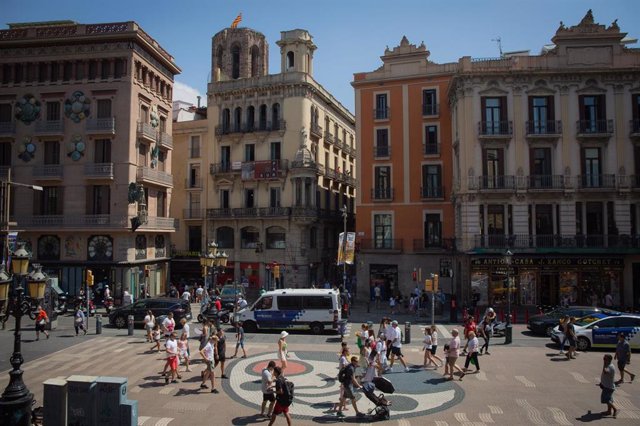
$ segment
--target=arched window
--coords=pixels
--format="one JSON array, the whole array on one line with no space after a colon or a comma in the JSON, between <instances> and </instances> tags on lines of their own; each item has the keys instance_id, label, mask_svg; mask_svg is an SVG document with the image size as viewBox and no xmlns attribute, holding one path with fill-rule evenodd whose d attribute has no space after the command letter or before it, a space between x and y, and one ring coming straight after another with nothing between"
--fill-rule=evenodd
<instances>
[{"instance_id":1,"label":"arched window","mask_svg":"<svg viewBox=\"0 0 640 426\"><path fill-rule=\"evenodd\" d=\"M247 131L251 132L254 130L255 122L255 107L250 105L247 109L246 119L246 123Z\"/></svg>"},{"instance_id":2,"label":"arched window","mask_svg":"<svg viewBox=\"0 0 640 426\"><path fill-rule=\"evenodd\" d=\"M242 118L242 111L241 107L236 107L234 111L234 131L236 132L240 132L242 127L241 128Z\"/></svg>"},{"instance_id":3,"label":"arched window","mask_svg":"<svg viewBox=\"0 0 640 426\"><path fill-rule=\"evenodd\" d=\"M262 130L266 130L267 124L267 107L264 103L260 106L259 113L259 129Z\"/></svg>"},{"instance_id":4,"label":"arched window","mask_svg":"<svg viewBox=\"0 0 640 426\"><path fill-rule=\"evenodd\" d=\"M230 249L234 248L234 232L233 228L229 227L221 227L216 229L216 241L218 244L219 248L226 249Z\"/></svg>"},{"instance_id":5,"label":"arched window","mask_svg":"<svg viewBox=\"0 0 640 426\"><path fill-rule=\"evenodd\" d=\"M246 249L253 249L257 248L260 239L259 235L259 231L257 228L250 226L241 229L241 248Z\"/></svg>"},{"instance_id":6,"label":"arched window","mask_svg":"<svg viewBox=\"0 0 640 426\"><path fill-rule=\"evenodd\" d=\"M232 62L232 79L236 79L240 77L240 47L239 45L235 45L231 48Z\"/></svg>"},{"instance_id":7,"label":"arched window","mask_svg":"<svg viewBox=\"0 0 640 426\"><path fill-rule=\"evenodd\" d=\"M277 130L281 129L280 128L280 107L279 103L275 103L272 107L272 129Z\"/></svg>"},{"instance_id":8,"label":"arched window","mask_svg":"<svg viewBox=\"0 0 640 426\"><path fill-rule=\"evenodd\" d=\"M267 249L286 249L286 230L283 228L278 226L275 226L267 228L266 233L266 243Z\"/></svg>"},{"instance_id":9,"label":"arched window","mask_svg":"<svg viewBox=\"0 0 640 426\"><path fill-rule=\"evenodd\" d=\"M227 108L225 108L222 113L222 129L224 134L229 133L230 129L230 110Z\"/></svg>"},{"instance_id":10,"label":"arched window","mask_svg":"<svg viewBox=\"0 0 640 426\"><path fill-rule=\"evenodd\" d=\"M222 70L223 66L223 54L224 50L222 46L218 46L216 54L216 62L215 67L221 70Z\"/></svg>"},{"instance_id":11,"label":"arched window","mask_svg":"<svg viewBox=\"0 0 640 426\"><path fill-rule=\"evenodd\" d=\"M251 47L251 77L255 77L260 75L260 66L259 62L260 58L260 52L259 48L255 45Z\"/></svg>"},{"instance_id":12,"label":"arched window","mask_svg":"<svg viewBox=\"0 0 640 426\"><path fill-rule=\"evenodd\" d=\"M291 51L290 50L287 54L287 70L293 69L294 67L294 53Z\"/></svg>"}]
</instances>

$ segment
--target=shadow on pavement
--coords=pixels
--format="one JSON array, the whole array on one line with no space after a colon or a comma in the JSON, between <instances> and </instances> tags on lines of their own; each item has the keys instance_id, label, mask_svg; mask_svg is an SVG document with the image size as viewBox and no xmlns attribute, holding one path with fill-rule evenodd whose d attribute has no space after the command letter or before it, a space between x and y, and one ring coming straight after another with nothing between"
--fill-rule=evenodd
<instances>
[{"instance_id":1,"label":"shadow on pavement","mask_svg":"<svg viewBox=\"0 0 640 426\"><path fill-rule=\"evenodd\" d=\"M177 396L194 395L199 393L203 390L199 388L180 388L173 396ZM211 392L208 389L207 392Z\"/></svg>"},{"instance_id":2,"label":"shadow on pavement","mask_svg":"<svg viewBox=\"0 0 640 426\"><path fill-rule=\"evenodd\" d=\"M576 418L577 421L586 422L590 422L600 420L604 418L605 417L605 413L601 412L593 413L591 411L587 411L589 412L580 417Z\"/></svg>"},{"instance_id":3,"label":"shadow on pavement","mask_svg":"<svg viewBox=\"0 0 640 426\"><path fill-rule=\"evenodd\" d=\"M263 417L257 414L253 414L255 415L249 416L237 417L232 420L232 424L235 425L247 425L252 424L263 423L269 421L269 419L265 417Z\"/></svg>"}]
</instances>

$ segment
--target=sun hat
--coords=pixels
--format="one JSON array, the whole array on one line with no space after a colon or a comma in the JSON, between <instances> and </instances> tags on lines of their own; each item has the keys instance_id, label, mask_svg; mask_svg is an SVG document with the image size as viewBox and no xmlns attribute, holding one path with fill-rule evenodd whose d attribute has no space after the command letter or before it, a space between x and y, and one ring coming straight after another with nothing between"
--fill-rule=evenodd
<instances>
[{"instance_id":1,"label":"sun hat","mask_svg":"<svg viewBox=\"0 0 640 426\"><path fill-rule=\"evenodd\" d=\"M393 320L391 324L394 325L398 325L398 321L397 320Z\"/></svg>"},{"instance_id":2,"label":"sun hat","mask_svg":"<svg viewBox=\"0 0 640 426\"><path fill-rule=\"evenodd\" d=\"M284 338L288 336L289 334L288 332L284 331L282 331L280 335L280 338Z\"/></svg>"}]
</instances>

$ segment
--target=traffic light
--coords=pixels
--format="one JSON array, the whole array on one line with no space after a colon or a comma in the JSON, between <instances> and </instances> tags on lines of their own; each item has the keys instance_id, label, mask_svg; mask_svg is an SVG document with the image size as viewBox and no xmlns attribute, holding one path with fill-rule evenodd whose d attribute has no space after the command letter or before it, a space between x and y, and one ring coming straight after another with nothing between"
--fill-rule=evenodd
<instances>
[{"instance_id":1,"label":"traffic light","mask_svg":"<svg viewBox=\"0 0 640 426\"><path fill-rule=\"evenodd\" d=\"M414 282L417 281L417 271L414 269L412 273L412 279Z\"/></svg>"},{"instance_id":2,"label":"traffic light","mask_svg":"<svg viewBox=\"0 0 640 426\"><path fill-rule=\"evenodd\" d=\"M281 278L280 277L280 267L278 264L274 264L272 268L273 273L273 277L277 279Z\"/></svg>"},{"instance_id":3,"label":"traffic light","mask_svg":"<svg viewBox=\"0 0 640 426\"><path fill-rule=\"evenodd\" d=\"M93 274L91 270L87 269L86 272L86 281L88 286L93 286L94 284L94 278Z\"/></svg>"}]
</instances>

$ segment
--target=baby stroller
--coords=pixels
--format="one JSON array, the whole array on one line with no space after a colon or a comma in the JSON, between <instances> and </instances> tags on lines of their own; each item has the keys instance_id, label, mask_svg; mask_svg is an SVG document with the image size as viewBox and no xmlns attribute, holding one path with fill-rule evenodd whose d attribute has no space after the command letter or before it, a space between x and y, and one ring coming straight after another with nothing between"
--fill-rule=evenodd
<instances>
[{"instance_id":1,"label":"baby stroller","mask_svg":"<svg viewBox=\"0 0 640 426\"><path fill-rule=\"evenodd\" d=\"M376 395L375 392L375 388L385 393L390 394L394 393L395 389L392 383L388 379L381 377L375 377L372 382L365 384L363 387L363 392L368 399L375 404L374 408L370 410L368 414L372 416L372 420L388 420L390 417L390 412L388 407L391 406L392 402L386 399L383 393Z\"/></svg>"}]
</instances>

